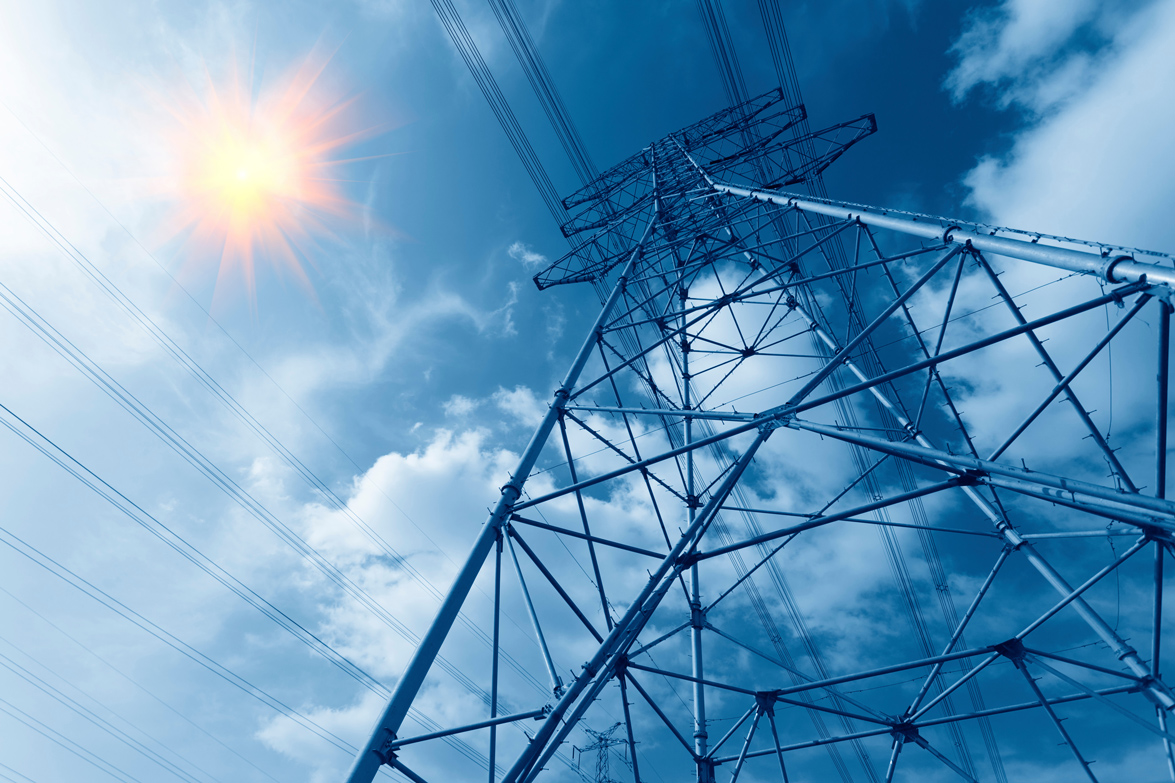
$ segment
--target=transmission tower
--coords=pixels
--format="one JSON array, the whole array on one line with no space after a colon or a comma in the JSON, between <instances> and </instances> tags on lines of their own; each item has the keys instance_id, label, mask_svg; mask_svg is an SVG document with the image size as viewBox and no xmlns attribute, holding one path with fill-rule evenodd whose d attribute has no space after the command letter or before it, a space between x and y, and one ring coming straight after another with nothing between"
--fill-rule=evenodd
<instances>
[{"instance_id":1,"label":"transmission tower","mask_svg":"<svg viewBox=\"0 0 1175 783\"><path fill-rule=\"evenodd\" d=\"M625 746L626 740L614 736L616 731L623 725L617 721L605 731L597 731L585 728L583 732L595 741L583 748L576 748L582 758L584 754L596 753L595 775L594 779L595 783L620 783L611 777L609 759L612 747Z\"/></svg>"},{"instance_id":2,"label":"transmission tower","mask_svg":"<svg viewBox=\"0 0 1175 783\"><path fill-rule=\"evenodd\" d=\"M787 190L808 181L877 128L871 115L814 132L795 133L806 114L776 89L715 114L646 147L562 201L574 249L535 277L539 289L589 283L599 294L601 308L347 780L368 783L384 763L418 782L417 768L438 758L440 737L488 731L490 779L515 783L540 778L562 745L595 725L622 724L635 782L649 765L667 778L712 781L718 768L734 782L746 768L788 779L892 780L930 768L967 780L1005 780L1000 741L1040 735L1042 762L1071 765L1072 777L1097 780L1088 748L1141 747L1171 765L1169 714L1175 699L1160 672L1164 552L1172 553L1175 504L1165 499L1171 256L833 201ZM432 668L481 573L493 600L493 640L482 666L490 707L461 726L414 736L403 728L408 709L445 676ZM1130 447L1119 453L1079 398L1089 365L1114 346L1154 368L1153 428L1132 432ZM950 391L953 383L976 383L976 363L992 355L1001 363L987 368L1024 385L1010 431L977 435ZM550 681L545 700L510 680L499 664L503 580L512 574L533 627L531 656ZM1026 314L1000 277L1008 269L1055 271L1058 292ZM885 562L892 577L844 604L834 599L856 576L834 555L859 549L861 562ZM1110 581L1154 610L1103 618ZM1056 356L1045 343L1056 334L1088 335L1086 347ZM846 658L834 649L858 627L872 628ZM1120 541L1108 563L1079 547ZM497 732L499 726L538 720L534 734ZM991 303L981 313L958 311L963 295Z\"/></svg>"}]
</instances>

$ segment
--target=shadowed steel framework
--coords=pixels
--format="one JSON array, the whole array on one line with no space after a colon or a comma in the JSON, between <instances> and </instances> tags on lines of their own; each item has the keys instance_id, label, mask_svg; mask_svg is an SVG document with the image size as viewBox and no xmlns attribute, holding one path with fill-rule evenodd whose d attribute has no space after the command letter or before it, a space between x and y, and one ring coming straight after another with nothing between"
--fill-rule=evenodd
<instances>
[{"instance_id":1,"label":"shadowed steel framework","mask_svg":"<svg viewBox=\"0 0 1175 783\"><path fill-rule=\"evenodd\" d=\"M587 283L598 291L601 308L347 780L368 783L385 764L414 781L440 738L460 734L485 744L491 783L575 774L550 765L555 754L585 740L584 728L622 724L610 774L615 779L901 779L903 768L974 780L1007 780L1000 749L1009 732L1034 732L1065 752L1068 778L1097 780L1082 715L1100 729L1099 749L1128 739L1151 748L1175 778L1168 716L1175 700L1160 671L1164 556L1172 556L1175 504L1165 498L1171 258L1166 255L833 201L793 192L877 128L871 115L811 133L802 108L776 90L724 110L641 150L562 201L573 250L534 277L540 289ZM442 675L433 666L475 584L493 595L492 636L482 667L489 709L445 730L415 736L403 727L408 711ZM1155 368L1148 398L1154 425L1132 434L1147 459L1121 457L1077 394L1090 365L1125 340ZM958 409L951 383L975 385L984 371L1027 380L1009 431L974 438L974 420ZM534 643L528 654L549 681L546 699L512 687L500 665L501 602L507 588L525 605ZM1057 270L1059 293L1026 314L1001 278L1001 269ZM837 556L866 542L891 578L837 600L857 576ZM1154 603L1142 626L1109 621L1096 591L1115 581L1131 600ZM1046 342L1060 330L1089 337L1080 351L1055 355ZM1118 540L1110 558L1091 559L1080 544ZM962 294L991 302L983 313L959 312ZM1021 448L1047 435L1051 450Z\"/></svg>"}]
</instances>

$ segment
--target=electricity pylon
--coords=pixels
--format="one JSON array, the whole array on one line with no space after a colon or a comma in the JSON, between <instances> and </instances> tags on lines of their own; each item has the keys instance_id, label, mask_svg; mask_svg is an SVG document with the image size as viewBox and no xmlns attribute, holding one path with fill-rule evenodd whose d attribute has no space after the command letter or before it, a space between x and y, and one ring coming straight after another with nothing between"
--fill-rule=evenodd
<instances>
[{"instance_id":1,"label":"electricity pylon","mask_svg":"<svg viewBox=\"0 0 1175 783\"><path fill-rule=\"evenodd\" d=\"M594 741L582 749L577 749L582 756L588 753L596 753L594 783L618 783L610 776L610 765L609 760L612 747L625 745L626 740L614 736L616 731L623 725L618 721L604 731L595 731L587 728L583 732Z\"/></svg>"},{"instance_id":2,"label":"electricity pylon","mask_svg":"<svg viewBox=\"0 0 1175 783\"><path fill-rule=\"evenodd\" d=\"M686 769L701 783L762 764L758 776L887 780L929 768L968 780L1005 779L999 745L1050 732L1037 751L1041 764L1071 764L1073 776L1096 780L1090 752L1138 748L1172 764L1168 716L1175 699L1160 672L1164 558L1175 540L1175 504L1165 498L1170 294L1175 275L1170 256L821 199L793 191L876 129L871 115L812 133L793 133L805 114L776 89L654 142L563 201L575 249L536 276L539 288L588 282L600 293L601 309L348 777L367 783L385 763L415 782L443 756L437 738L457 734L488 739L489 779L520 783L540 778L572 735L587 726L622 722L635 782L651 766L678 780ZM410 708L446 681L434 665L483 571L481 589L494 596L481 672L487 711L449 729L414 735L403 727ZM1119 347L1119 372L1154 372L1154 390L1131 389L1130 404L1153 410L1153 426L1134 425L1126 450L1116 449L1081 399L1091 387L1089 365ZM550 681L545 697L502 668L503 575L514 581L533 630L533 644L510 652L512 662L529 656ZM978 387L993 376L1012 380L1020 391L998 411L967 416L951 393L956 384L979 406ZM999 270L1059 277L1026 314ZM534 733L498 732L500 726L538 720ZM1111 625L1112 583L1128 598Z\"/></svg>"}]
</instances>

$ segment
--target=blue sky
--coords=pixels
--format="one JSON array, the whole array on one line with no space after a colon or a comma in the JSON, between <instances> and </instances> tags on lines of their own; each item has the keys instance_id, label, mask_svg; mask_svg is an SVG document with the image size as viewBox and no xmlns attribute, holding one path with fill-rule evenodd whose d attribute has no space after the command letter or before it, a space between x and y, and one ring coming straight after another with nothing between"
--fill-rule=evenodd
<instances>
[{"instance_id":1,"label":"blue sky","mask_svg":"<svg viewBox=\"0 0 1175 783\"><path fill-rule=\"evenodd\" d=\"M568 288L539 293L529 280L540 261L565 253L566 244L428 3L371 0L351 3L0 3L0 174L11 197L0 202L0 282L242 487L384 601L408 630L421 633L437 604L396 562L375 573L325 501L10 202L18 194L334 492L383 530L413 568L443 590L594 313L595 296ZM1171 251L1174 247L1175 2L832 0L785 4L785 21L810 118L816 128L875 111L881 129L831 168L825 179L832 197ZM350 122L379 129L348 147L342 177L356 216L307 250L314 297L277 266L259 259L255 302L231 286L214 300L210 267L174 282L192 248L159 237L170 206L156 194L173 160L166 98L251 59L259 92L316 49L335 52L319 87L333 97L355 96ZM210 773L199 780L335 780L348 759L16 552L0 546L0 653L150 746L155 740ZM354 743L363 737L378 703L8 430L0 431L2 527L141 615ZM7 312L0 317L0 402L159 521L178 531L235 576L388 683L396 677L411 647L401 638L376 633L263 527ZM596 164L602 168L724 105L721 84L694 3L530 3L517 2ZM457 6L560 191L570 193L577 182L486 4L468 1ZM167 779L156 765L6 668L0 691L5 703L141 780ZM92 767L8 714L0 716L0 775L42 782L105 778ZM724 5L752 94L775 86L754 2ZM1017 391L994 382L970 394L975 417ZM440 721L459 720L463 704L456 698ZM1024 291L1036 278L1014 273L1008 278Z\"/></svg>"}]
</instances>

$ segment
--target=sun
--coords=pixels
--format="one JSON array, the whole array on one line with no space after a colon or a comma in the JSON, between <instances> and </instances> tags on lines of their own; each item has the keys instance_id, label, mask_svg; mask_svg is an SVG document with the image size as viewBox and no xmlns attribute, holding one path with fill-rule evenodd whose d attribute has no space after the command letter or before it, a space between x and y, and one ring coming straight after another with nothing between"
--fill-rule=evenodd
<instances>
[{"instance_id":1,"label":"sun","mask_svg":"<svg viewBox=\"0 0 1175 783\"><path fill-rule=\"evenodd\" d=\"M281 128L267 129L256 124L236 126L221 120L198 149L193 150L194 164L191 168L189 187L209 207L222 209L230 224L238 224L243 231L273 220L284 205L300 201L312 176L312 163L298 154L295 135Z\"/></svg>"},{"instance_id":2,"label":"sun","mask_svg":"<svg viewBox=\"0 0 1175 783\"><path fill-rule=\"evenodd\" d=\"M340 96L324 85L322 76L331 58L312 54L286 75L261 84L234 66L224 78L214 79L206 68L201 88L183 91L183 101L171 100L175 127L170 143L176 165L170 189L174 198L165 233L167 240L181 238L185 272L192 275L214 264L217 270L214 298L223 296L227 287L242 285L255 307L257 264L264 263L297 280L312 296L313 290L307 270L322 242L336 237L341 227L356 220L359 206L347 198L338 168L353 161L340 158L341 150L377 132L372 128L361 128L354 118L355 98Z\"/></svg>"}]
</instances>

